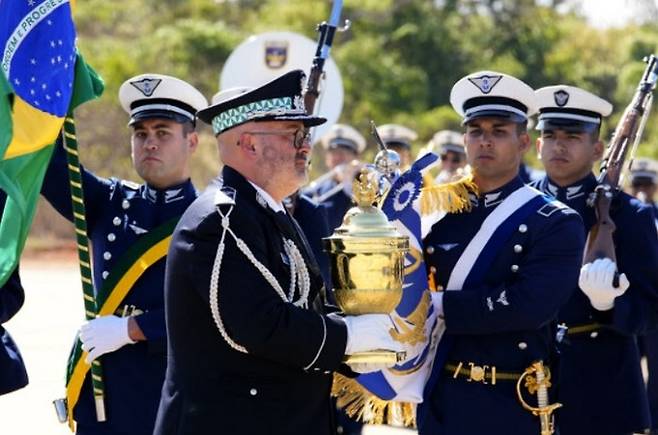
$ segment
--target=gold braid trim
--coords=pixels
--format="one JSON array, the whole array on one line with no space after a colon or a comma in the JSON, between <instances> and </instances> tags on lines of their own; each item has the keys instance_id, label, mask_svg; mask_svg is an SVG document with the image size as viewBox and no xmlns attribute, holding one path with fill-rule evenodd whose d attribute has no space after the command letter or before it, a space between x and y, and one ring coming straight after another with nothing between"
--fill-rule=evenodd
<instances>
[{"instance_id":1,"label":"gold braid trim","mask_svg":"<svg viewBox=\"0 0 658 435\"><path fill-rule=\"evenodd\" d=\"M331 394L337 398L337 406L341 408L352 418L358 421L368 424L391 424L398 425L402 424L406 427L412 428L416 428L416 404L412 403L389 401L383 400L374 395L360 384L354 379L348 378L336 372L334 376Z\"/></svg>"},{"instance_id":2,"label":"gold braid trim","mask_svg":"<svg viewBox=\"0 0 658 435\"><path fill-rule=\"evenodd\" d=\"M421 190L420 203L420 209L421 215L425 216L440 211L448 213L454 213L472 210L469 198L469 192L477 195L478 191L477 187L473 181L472 175L468 175L459 180L448 183L437 184L424 177L424 186Z\"/></svg>"}]
</instances>

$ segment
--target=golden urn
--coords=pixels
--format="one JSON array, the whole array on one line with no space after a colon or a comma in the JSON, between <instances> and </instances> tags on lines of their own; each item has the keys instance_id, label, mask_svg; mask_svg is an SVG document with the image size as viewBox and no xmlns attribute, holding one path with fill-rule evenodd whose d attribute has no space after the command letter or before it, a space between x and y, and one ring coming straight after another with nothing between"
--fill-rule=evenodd
<instances>
[{"instance_id":1,"label":"golden urn","mask_svg":"<svg viewBox=\"0 0 658 435\"><path fill-rule=\"evenodd\" d=\"M396 308L402 297L402 291L404 268L404 255L409 249L409 238L399 233L376 204L380 196L377 170L365 166L353 183L353 195L357 206L350 209L346 214L342 224L330 237L323 239L324 249L329 252L334 295L339 307L346 315L355 315L375 313L389 314ZM396 362L403 356L393 351L382 350L347 356L347 362Z\"/></svg>"}]
</instances>

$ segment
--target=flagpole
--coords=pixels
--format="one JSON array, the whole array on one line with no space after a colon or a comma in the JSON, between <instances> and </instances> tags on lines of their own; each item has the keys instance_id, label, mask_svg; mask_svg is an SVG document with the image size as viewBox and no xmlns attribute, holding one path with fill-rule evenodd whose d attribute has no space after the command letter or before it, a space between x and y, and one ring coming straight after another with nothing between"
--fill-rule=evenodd
<instances>
[{"instance_id":1,"label":"flagpole","mask_svg":"<svg viewBox=\"0 0 658 435\"><path fill-rule=\"evenodd\" d=\"M87 235L87 227L83 191L74 119L67 115L61 133L63 146L66 151L73 213L82 286L86 319L91 320L96 318L98 311L93 285L89 249L89 241ZM101 363L98 358L91 363L91 371L93 391L96 410L97 421L102 422L106 421L104 401L104 386Z\"/></svg>"}]
</instances>

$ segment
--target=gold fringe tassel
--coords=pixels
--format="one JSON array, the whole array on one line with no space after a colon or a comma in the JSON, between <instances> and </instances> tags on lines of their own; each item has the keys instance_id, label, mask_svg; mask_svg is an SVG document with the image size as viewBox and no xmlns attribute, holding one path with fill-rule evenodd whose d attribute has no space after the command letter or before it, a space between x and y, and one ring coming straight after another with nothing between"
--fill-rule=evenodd
<instances>
[{"instance_id":1,"label":"gold fringe tassel","mask_svg":"<svg viewBox=\"0 0 658 435\"><path fill-rule=\"evenodd\" d=\"M410 428L416 428L416 404L412 403L390 401L382 400L374 395L362 386L354 379L348 378L335 372L334 376L331 395L337 398L337 406L341 408L351 417L358 421L368 424L384 424L403 425Z\"/></svg>"},{"instance_id":2,"label":"gold fringe tassel","mask_svg":"<svg viewBox=\"0 0 658 435\"><path fill-rule=\"evenodd\" d=\"M437 184L427 177L424 178L424 186L421 190L420 203L420 209L421 215L425 216L440 211L448 213L455 213L459 212L470 211L471 205L469 198L469 192L477 195L478 191L477 187L473 181L472 175L468 175L461 179L453 182L447 183Z\"/></svg>"}]
</instances>

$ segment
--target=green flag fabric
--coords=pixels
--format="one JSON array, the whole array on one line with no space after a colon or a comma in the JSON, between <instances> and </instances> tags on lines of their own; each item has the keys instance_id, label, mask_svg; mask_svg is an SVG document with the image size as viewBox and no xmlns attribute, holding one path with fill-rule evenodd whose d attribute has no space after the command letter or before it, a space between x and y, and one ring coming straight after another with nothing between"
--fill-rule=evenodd
<instances>
[{"instance_id":1,"label":"green flag fabric","mask_svg":"<svg viewBox=\"0 0 658 435\"><path fill-rule=\"evenodd\" d=\"M0 188L6 192L8 197L0 225L0 287L5 283L16 266L26 240L34 215L44 176L55 145L51 144L35 152L0 161ZM97 97L103 92L103 81L92 68L86 64L79 52L76 59L73 91L69 107L69 116L72 116L73 110L81 104ZM6 147L10 139L12 124L11 111L7 112L7 108L0 106L0 147ZM11 89L5 79L0 85L0 90L6 95L5 88ZM9 127L9 139L7 136L5 126ZM4 97L2 105L8 105Z\"/></svg>"}]
</instances>

